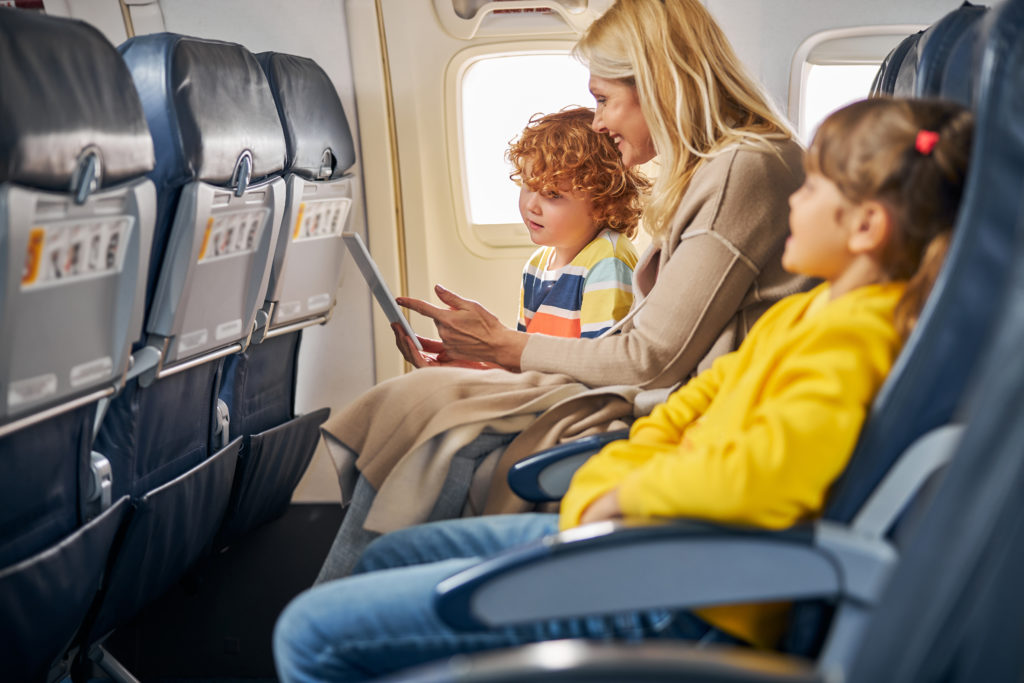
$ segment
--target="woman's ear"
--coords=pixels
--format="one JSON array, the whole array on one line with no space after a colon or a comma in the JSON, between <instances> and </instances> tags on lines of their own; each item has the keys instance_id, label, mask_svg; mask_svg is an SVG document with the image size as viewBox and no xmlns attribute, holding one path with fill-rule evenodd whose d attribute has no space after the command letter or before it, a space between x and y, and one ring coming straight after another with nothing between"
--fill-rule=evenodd
<instances>
[{"instance_id":1,"label":"woman's ear","mask_svg":"<svg viewBox=\"0 0 1024 683\"><path fill-rule=\"evenodd\" d=\"M871 199L863 202L858 206L853 228L850 234L848 247L853 254L880 254L889 241L894 227L891 211L882 203Z\"/></svg>"}]
</instances>

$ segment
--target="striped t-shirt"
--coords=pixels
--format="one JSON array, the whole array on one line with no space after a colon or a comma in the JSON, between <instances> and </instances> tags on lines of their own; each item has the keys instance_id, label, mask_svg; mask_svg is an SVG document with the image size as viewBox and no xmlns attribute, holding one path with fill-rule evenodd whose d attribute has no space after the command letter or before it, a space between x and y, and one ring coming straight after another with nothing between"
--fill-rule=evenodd
<instances>
[{"instance_id":1,"label":"striped t-shirt","mask_svg":"<svg viewBox=\"0 0 1024 683\"><path fill-rule=\"evenodd\" d=\"M546 270L554 254L554 247L542 247L533 254L524 268L520 300L518 330L562 337L597 337L626 315L632 304L632 273L638 259L633 243L623 235L605 228L566 266L553 270Z\"/></svg>"}]
</instances>

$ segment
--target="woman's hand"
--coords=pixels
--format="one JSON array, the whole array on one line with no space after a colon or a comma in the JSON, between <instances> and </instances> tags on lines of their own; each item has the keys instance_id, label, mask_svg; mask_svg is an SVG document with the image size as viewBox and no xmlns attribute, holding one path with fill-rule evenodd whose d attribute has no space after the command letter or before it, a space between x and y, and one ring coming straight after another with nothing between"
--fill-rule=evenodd
<instances>
[{"instance_id":1,"label":"woman's hand","mask_svg":"<svg viewBox=\"0 0 1024 683\"><path fill-rule=\"evenodd\" d=\"M417 336L423 350L417 349L408 334L399 323L391 323L391 327L395 335L395 341L405 360L416 368L440 364L436 359L437 354L442 351L443 345L437 340Z\"/></svg>"},{"instance_id":2,"label":"woman's hand","mask_svg":"<svg viewBox=\"0 0 1024 683\"><path fill-rule=\"evenodd\" d=\"M437 284L435 291L440 300L450 308L446 310L419 299L399 297L397 303L434 320L443 346L440 356L433 359L443 363L477 362L495 363L504 368L516 371L520 370L520 359L527 340L527 334L507 328L492 314L477 302L464 299Z\"/></svg>"},{"instance_id":3,"label":"woman's hand","mask_svg":"<svg viewBox=\"0 0 1024 683\"><path fill-rule=\"evenodd\" d=\"M422 351L416 348L408 334L400 324L392 322L391 327L395 335L396 344L405 359L416 368L431 366L451 366L478 369L488 369L501 367L495 364L479 362L459 361L447 358L444 353L443 344L438 340L416 336L423 348Z\"/></svg>"},{"instance_id":4,"label":"woman's hand","mask_svg":"<svg viewBox=\"0 0 1024 683\"><path fill-rule=\"evenodd\" d=\"M580 519L580 525L601 521L617 519L622 517L622 511L618 499L617 489L613 489L597 499L585 509Z\"/></svg>"}]
</instances>

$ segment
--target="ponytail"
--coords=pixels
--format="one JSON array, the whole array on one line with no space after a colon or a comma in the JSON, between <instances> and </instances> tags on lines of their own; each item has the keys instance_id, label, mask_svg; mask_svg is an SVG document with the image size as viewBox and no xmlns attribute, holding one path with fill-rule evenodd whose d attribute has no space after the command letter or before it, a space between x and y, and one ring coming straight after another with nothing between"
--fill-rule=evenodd
<instances>
[{"instance_id":1,"label":"ponytail","mask_svg":"<svg viewBox=\"0 0 1024 683\"><path fill-rule=\"evenodd\" d=\"M951 237L951 231L944 231L934 236L925 248L920 265L908 281L904 292L896 307L894 317L896 329L903 339L907 338L918 320L921 311L942 267Z\"/></svg>"}]
</instances>

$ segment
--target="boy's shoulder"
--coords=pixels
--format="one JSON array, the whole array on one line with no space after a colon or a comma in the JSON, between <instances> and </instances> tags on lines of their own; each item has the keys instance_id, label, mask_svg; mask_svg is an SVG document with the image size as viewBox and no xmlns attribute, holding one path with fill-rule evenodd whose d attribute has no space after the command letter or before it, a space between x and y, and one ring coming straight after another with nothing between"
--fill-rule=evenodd
<instances>
[{"instance_id":1,"label":"boy's shoulder","mask_svg":"<svg viewBox=\"0 0 1024 683\"><path fill-rule=\"evenodd\" d=\"M638 260L638 255L636 249L631 240L621 233L605 228L600 231L580 252L572 261L573 265L588 268L607 258L615 258L625 263L630 269L634 268Z\"/></svg>"}]
</instances>

